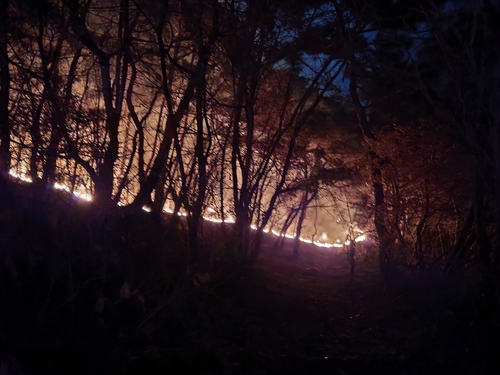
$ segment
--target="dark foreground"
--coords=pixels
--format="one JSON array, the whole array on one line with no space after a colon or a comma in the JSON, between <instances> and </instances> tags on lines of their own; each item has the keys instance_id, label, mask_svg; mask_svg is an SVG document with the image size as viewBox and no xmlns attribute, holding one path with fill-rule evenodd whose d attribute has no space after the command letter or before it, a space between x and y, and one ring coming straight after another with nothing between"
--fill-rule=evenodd
<instances>
[{"instance_id":1,"label":"dark foreground","mask_svg":"<svg viewBox=\"0 0 500 375\"><path fill-rule=\"evenodd\" d=\"M254 266L218 265L219 272L208 281L200 275L200 284L185 275L186 254L183 232L144 213L135 213L122 209L104 210L74 202L64 195L35 190L31 187L1 183L0 194L0 374L333 374L500 374L500 315L485 298L472 273L445 277L427 274L419 277L397 276L392 287L381 287L376 269L369 258L359 259L355 282L349 282L345 256L303 244L300 260L292 260L290 247L275 248L273 238L266 239L261 256ZM220 228L207 224L205 247L223 252Z\"/></svg>"}]
</instances>

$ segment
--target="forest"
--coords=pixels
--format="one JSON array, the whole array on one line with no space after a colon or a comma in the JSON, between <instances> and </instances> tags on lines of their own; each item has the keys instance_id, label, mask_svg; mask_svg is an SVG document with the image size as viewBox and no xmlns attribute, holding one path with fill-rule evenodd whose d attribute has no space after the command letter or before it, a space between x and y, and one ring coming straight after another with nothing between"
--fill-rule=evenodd
<instances>
[{"instance_id":1,"label":"forest","mask_svg":"<svg viewBox=\"0 0 500 375\"><path fill-rule=\"evenodd\" d=\"M139 0L0 0L0 374L157 374L362 374L367 373L408 374L490 374L500 373L500 44L500 0Z\"/></svg>"}]
</instances>

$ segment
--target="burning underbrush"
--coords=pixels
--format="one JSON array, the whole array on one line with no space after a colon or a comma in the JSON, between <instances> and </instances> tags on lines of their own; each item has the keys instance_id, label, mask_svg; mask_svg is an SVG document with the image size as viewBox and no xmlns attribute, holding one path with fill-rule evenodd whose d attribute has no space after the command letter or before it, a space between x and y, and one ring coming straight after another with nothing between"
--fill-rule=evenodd
<instances>
[{"instance_id":1,"label":"burning underbrush","mask_svg":"<svg viewBox=\"0 0 500 375\"><path fill-rule=\"evenodd\" d=\"M489 374L490 368L499 369L498 354L500 330L496 315L482 303L480 289L458 288L457 280L411 283L405 278L397 289L385 290L380 286L378 272L368 257L358 265L355 281L350 283L347 259L343 254L304 244L299 261L294 259L288 242L282 249L275 246L276 237L265 238L261 257L252 265L227 264L219 272L205 279L204 272L189 267L183 222L166 216L160 220L145 212L119 207L102 208L87 202L76 201L67 193L34 185L0 181L0 374L289 374L362 374L380 371L389 374ZM204 223L203 243L207 251L228 251L227 230L214 223Z\"/></svg>"}]
</instances>

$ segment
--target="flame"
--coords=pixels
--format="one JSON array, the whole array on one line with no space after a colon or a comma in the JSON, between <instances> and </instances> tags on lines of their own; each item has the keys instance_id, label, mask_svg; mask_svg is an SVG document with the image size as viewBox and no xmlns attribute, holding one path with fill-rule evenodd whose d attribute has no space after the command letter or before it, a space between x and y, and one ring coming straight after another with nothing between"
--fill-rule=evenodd
<instances>
[{"instance_id":1,"label":"flame","mask_svg":"<svg viewBox=\"0 0 500 375\"><path fill-rule=\"evenodd\" d=\"M305 243L312 244L315 246L325 248L341 248L350 244L349 239L342 244L340 239L336 239L335 243L331 243L327 242L329 236L325 233L321 233L321 240L317 241L302 237L299 238L300 241ZM87 201L92 201L92 196L91 195L82 191L73 191L72 193L68 186L55 182L54 189L63 190L71 194L77 198ZM11 176L27 183L32 183L32 180L25 169L16 170L12 169L8 172ZM219 223L236 223L234 217L227 215L224 220L211 216L203 216L203 219L210 222ZM273 229L264 228L262 232L274 234L274 236L283 237L293 239L297 236L286 233L284 234L280 233ZM366 235L358 227L359 235L354 240L354 242L362 242L367 239ZM179 211L176 215L185 217L189 214L183 211ZM210 214L215 214L216 212L213 208L209 207L206 211ZM169 208L164 208L164 212L171 214L175 212ZM141 208L147 212L151 212L151 208L145 206ZM250 226L252 230L257 230L258 228L254 223ZM124 206L120 201L117 205Z\"/></svg>"},{"instance_id":2,"label":"flame","mask_svg":"<svg viewBox=\"0 0 500 375\"><path fill-rule=\"evenodd\" d=\"M32 181L31 177L29 177L26 171L27 170L21 170L21 172L17 172L13 169L12 168L9 172L10 175L20 180L25 182L32 183Z\"/></svg>"}]
</instances>

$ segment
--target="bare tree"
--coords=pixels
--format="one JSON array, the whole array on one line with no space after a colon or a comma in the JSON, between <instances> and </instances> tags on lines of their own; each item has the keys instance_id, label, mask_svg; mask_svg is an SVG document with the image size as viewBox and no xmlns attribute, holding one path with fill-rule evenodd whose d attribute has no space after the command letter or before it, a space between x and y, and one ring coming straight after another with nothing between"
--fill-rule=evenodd
<instances>
[{"instance_id":1,"label":"bare tree","mask_svg":"<svg viewBox=\"0 0 500 375\"><path fill-rule=\"evenodd\" d=\"M10 168L10 144L11 130L12 126L9 117L10 81L9 60L8 53L9 19L9 0L2 0L0 3L0 172L4 173L8 173Z\"/></svg>"},{"instance_id":2,"label":"bare tree","mask_svg":"<svg viewBox=\"0 0 500 375\"><path fill-rule=\"evenodd\" d=\"M102 161L98 164L95 172L92 176L95 184L95 199L99 202L107 202L112 198L114 183L114 167L119 155L119 130L129 64L127 56L123 54L127 44L131 42L131 31L129 15L129 0L122 0L119 5L119 18L116 33L118 45L112 46L118 50L107 51L98 45L96 40L95 31L88 28L89 18L89 12L92 2L88 2L82 7L73 2L68 2L70 27L77 38L90 52L96 56L100 69L102 89L106 117L105 124L107 143ZM111 64L112 58L115 63L113 80Z\"/></svg>"}]
</instances>

